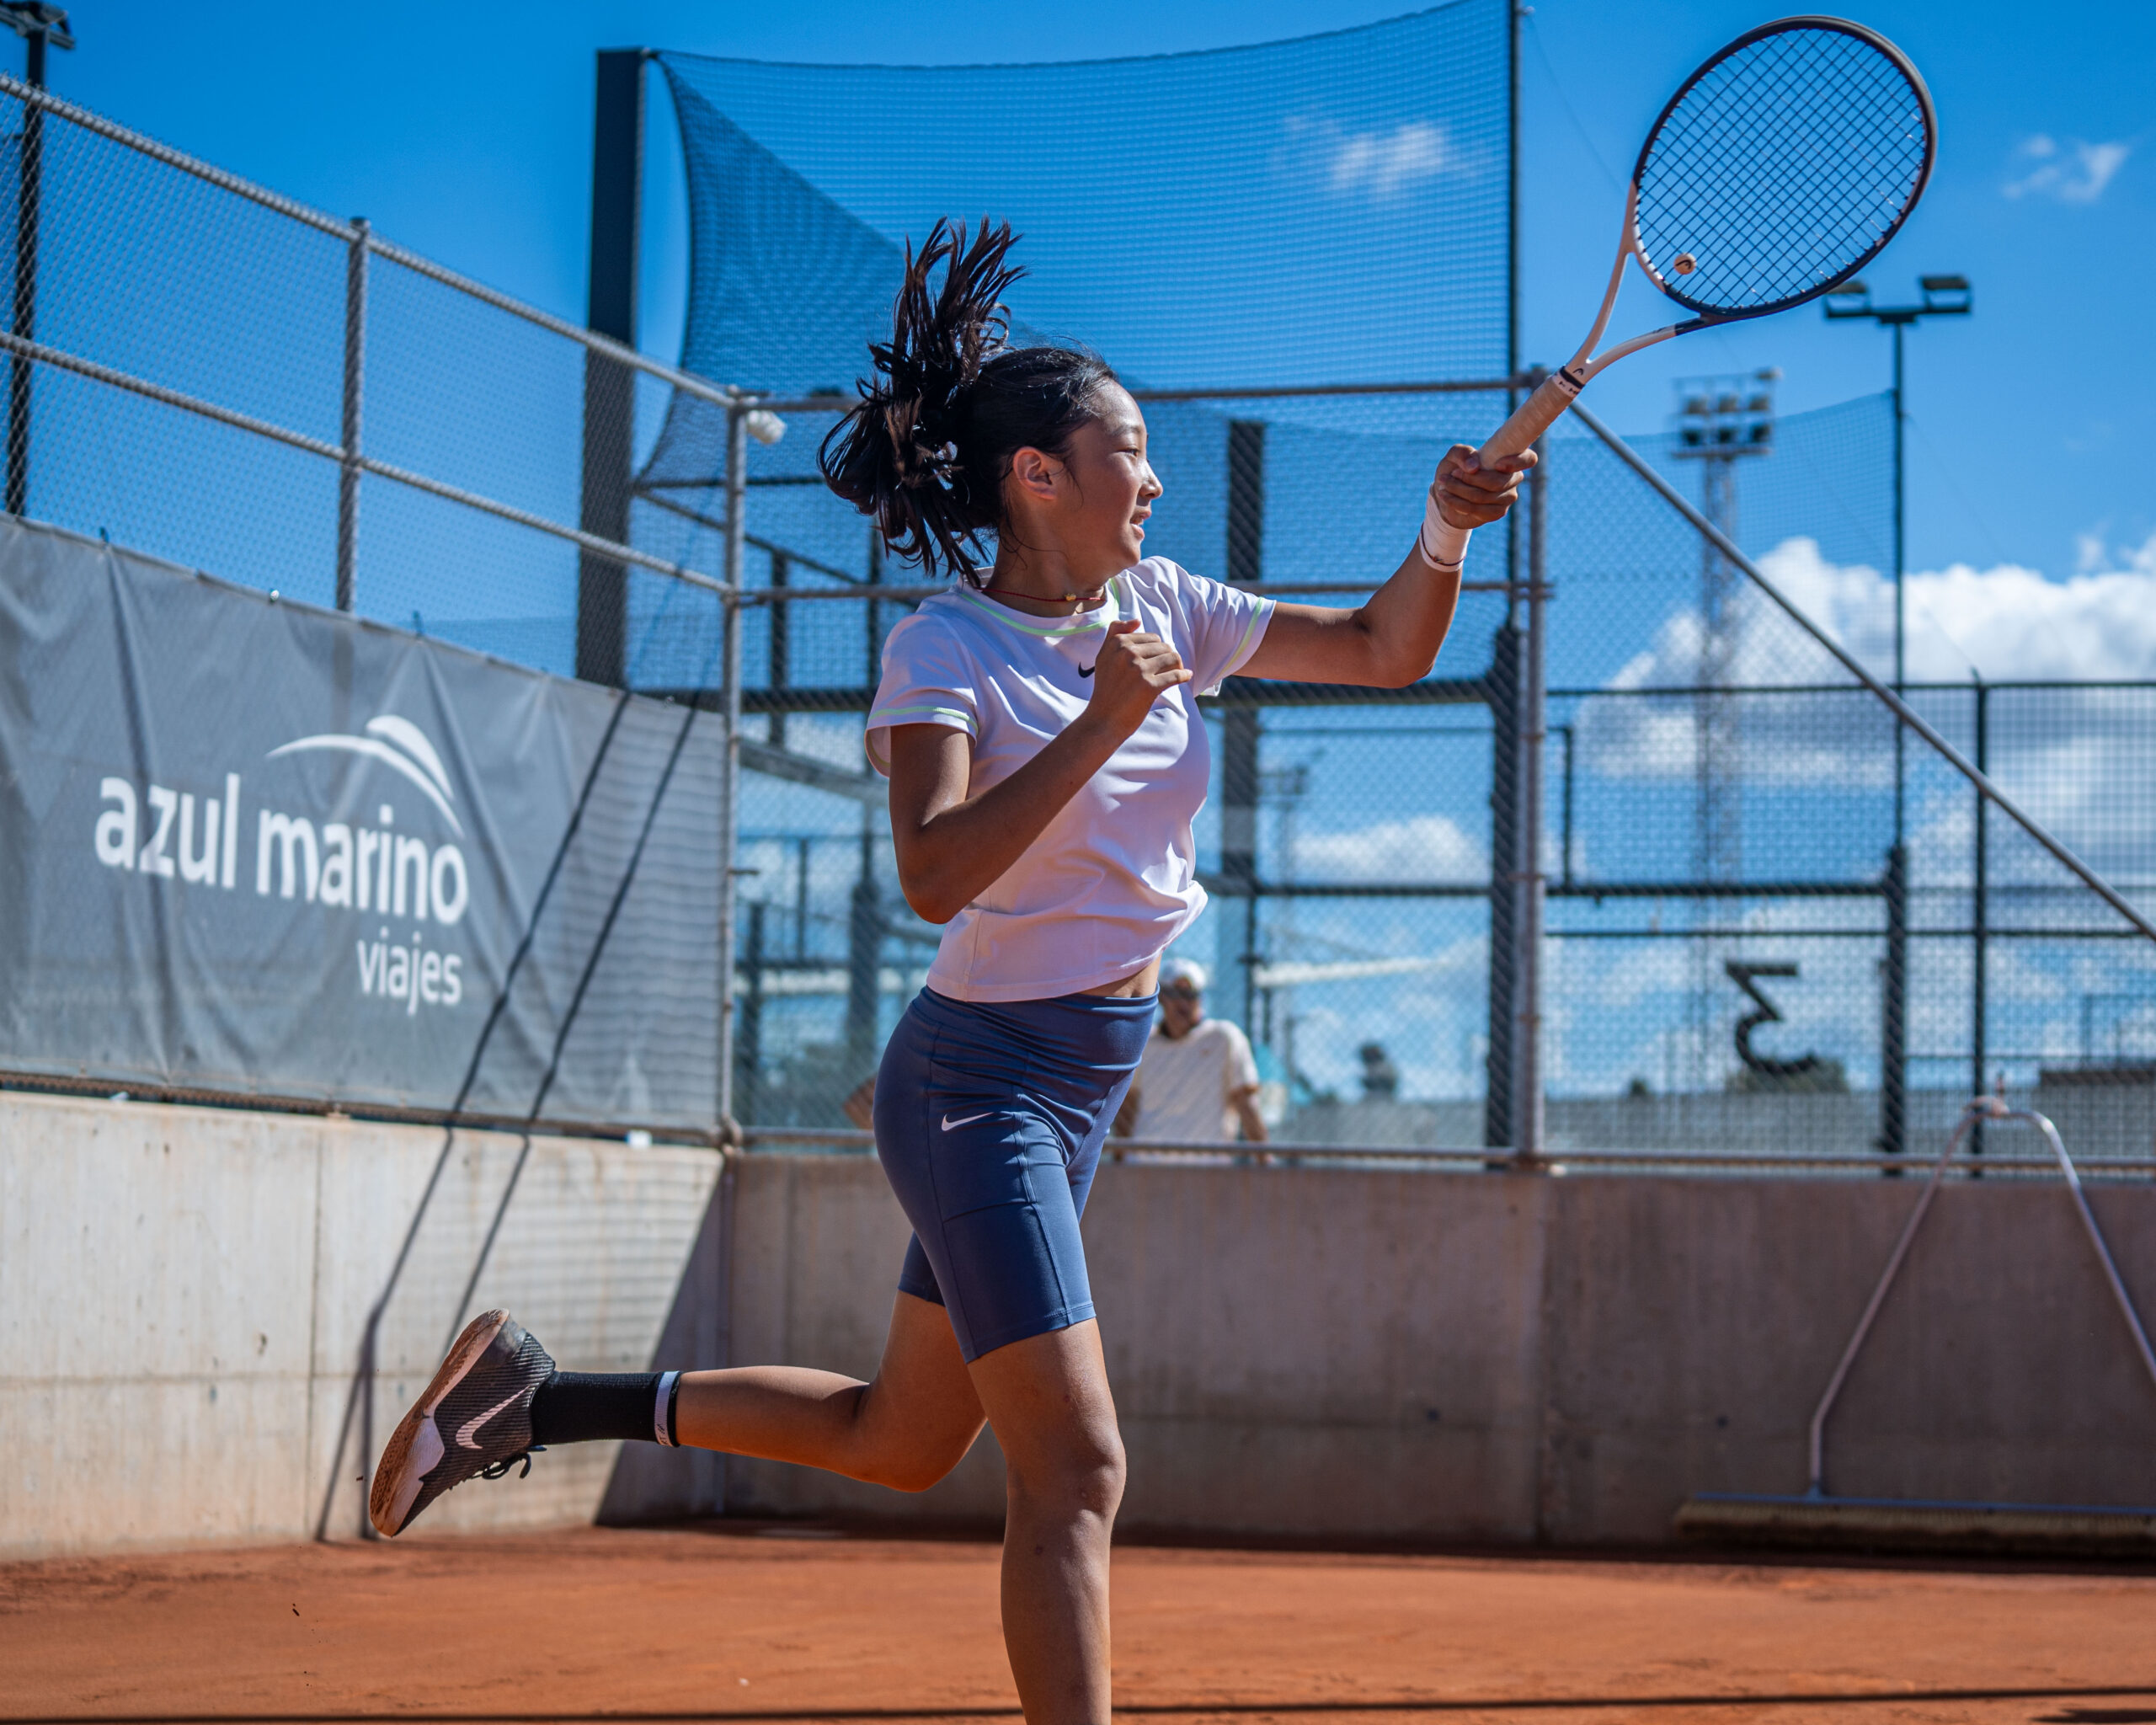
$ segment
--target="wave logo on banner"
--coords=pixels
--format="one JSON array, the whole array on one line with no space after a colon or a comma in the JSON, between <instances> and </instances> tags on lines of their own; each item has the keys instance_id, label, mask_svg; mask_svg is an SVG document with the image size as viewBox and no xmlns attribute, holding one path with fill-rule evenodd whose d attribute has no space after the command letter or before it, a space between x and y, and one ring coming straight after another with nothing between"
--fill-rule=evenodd
<instances>
[{"instance_id":1,"label":"wave logo on banner","mask_svg":"<svg viewBox=\"0 0 2156 1725\"><path fill-rule=\"evenodd\" d=\"M451 805L455 796L439 756L419 727L398 716L384 714L370 720L365 727L366 735L327 734L298 739L269 752L272 759L302 751L325 750L342 750L379 760L405 776L434 802L459 837L464 836L462 825Z\"/></svg>"},{"instance_id":2,"label":"wave logo on banner","mask_svg":"<svg viewBox=\"0 0 2156 1725\"><path fill-rule=\"evenodd\" d=\"M462 955L430 948L423 923L454 928L470 907L470 871L458 840L465 836L450 777L437 750L418 725L393 713L369 719L359 734L325 734L301 737L267 751L270 760L323 752L344 754L384 765L418 789L446 824L455 839L435 846L419 835L396 830L395 808L384 801L373 826L261 806L256 821L254 894L384 920L377 938L355 940L360 992L413 1014L423 1005L454 1007L463 1000ZM226 773L223 798L201 799L198 850L196 795L152 783L139 803L134 784L123 777L104 777L94 838L97 859L108 867L223 890L237 890L241 814L241 776ZM409 922L403 937L393 935L388 919ZM146 808L155 825L139 817Z\"/></svg>"}]
</instances>

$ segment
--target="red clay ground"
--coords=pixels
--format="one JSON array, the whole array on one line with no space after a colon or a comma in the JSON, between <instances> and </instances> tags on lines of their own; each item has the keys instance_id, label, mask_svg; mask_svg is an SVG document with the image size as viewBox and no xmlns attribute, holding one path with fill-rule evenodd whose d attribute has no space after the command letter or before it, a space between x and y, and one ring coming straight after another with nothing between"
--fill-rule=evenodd
<instances>
[{"instance_id":1,"label":"red clay ground","mask_svg":"<svg viewBox=\"0 0 2156 1725\"><path fill-rule=\"evenodd\" d=\"M996 1550L988 1544L776 1537L691 1528L181 1554L0 1567L0 1720L327 1721L382 1717L421 1721L837 1721L1015 1713L996 1624ZM2156 1574L1707 1565L1518 1557L1344 1556L1123 1548L1115 1562L1118 1710L1177 1718L1375 1725L1390 1719L1696 1722L2156 1722Z\"/></svg>"}]
</instances>

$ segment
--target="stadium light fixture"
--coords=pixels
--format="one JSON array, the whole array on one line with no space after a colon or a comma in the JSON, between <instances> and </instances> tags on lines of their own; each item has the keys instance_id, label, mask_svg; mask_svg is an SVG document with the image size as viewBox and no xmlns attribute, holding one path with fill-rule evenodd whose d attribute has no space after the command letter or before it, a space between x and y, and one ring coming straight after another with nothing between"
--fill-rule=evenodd
<instances>
[{"instance_id":1,"label":"stadium light fixture","mask_svg":"<svg viewBox=\"0 0 2156 1725\"><path fill-rule=\"evenodd\" d=\"M1870 309L1870 296L1869 286L1860 279L1852 279L1826 295L1822 301L1827 318L1834 318L1869 316Z\"/></svg>"},{"instance_id":2,"label":"stadium light fixture","mask_svg":"<svg viewBox=\"0 0 2156 1725\"><path fill-rule=\"evenodd\" d=\"M1960 275L1927 275L1919 279L1923 296L1922 312L1931 314L1948 314L1967 313L1971 308L1972 291L1967 278Z\"/></svg>"},{"instance_id":3,"label":"stadium light fixture","mask_svg":"<svg viewBox=\"0 0 2156 1725\"><path fill-rule=\"evenodd\" d=\"M66 9L41 0L0 0L0 21L24 38L28 45L27 83L41 88L45 82L44 53L47 45L71 51L76 46Z\"/></svg>"}]
</instances>

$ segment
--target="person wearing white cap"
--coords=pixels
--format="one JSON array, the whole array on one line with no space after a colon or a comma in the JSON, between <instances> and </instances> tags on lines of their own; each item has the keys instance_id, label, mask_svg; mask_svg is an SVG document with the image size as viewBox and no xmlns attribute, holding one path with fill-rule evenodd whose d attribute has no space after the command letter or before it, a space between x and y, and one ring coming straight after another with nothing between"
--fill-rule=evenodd
<instances>
[{"instance_id":1,"label":"person wearing white cap","mask_svg":"<svg viewBox=\"0 0 2156 1725\"><path fill-rule=\"evenodd\" d=\"M1208 977L1200 964L1176 958L1163 963L1159 994L1160 1016L1115 1124L1119 1134L1147 1140L1209 1143L1235 1141L1238 1131L1247 1141L1263 1142L1268 1134L1255 1105L1260 1081L1249 1042L1241 1028L1229 1021L1206 1017L1203 996Z\"/></svg>"}]
</instances>

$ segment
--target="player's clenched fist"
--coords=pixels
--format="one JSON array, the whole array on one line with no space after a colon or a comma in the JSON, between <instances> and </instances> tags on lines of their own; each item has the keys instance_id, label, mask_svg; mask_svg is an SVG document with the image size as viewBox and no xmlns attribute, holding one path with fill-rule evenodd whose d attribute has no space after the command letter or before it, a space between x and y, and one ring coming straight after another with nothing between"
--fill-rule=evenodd
<instances>
[{"instance_id":1,"label":"player's clenched fist","mask_svg":"<svg viewBox=\"0 0 2156 1725\"><path fill-rule=\"evenodd\" d=\"M1494 458L1490 467L1482 466L1473 446L1455 444L1440 461L1432 488L1444 519L1454 527L1467 529L1489 525L1502 518L1517 499L1519 477L1536 464L1537 457L1531 450L1509 457Z\"/></svg>"},{"instance_id":2,"label":"player's clenched fist","mask_svg":"<svg viewBox=\"0 0 2156 1725\"><path fill-rule=\"evenodd\" d=\"M1093 688L1086 713L1116 734L1127 735L1137 730L1161 690L1191 680L1192 675L1174 648L1159 636L1143 630L1135 618L1109 624L1091 673Z\"/></svg>"}]
</instances>

